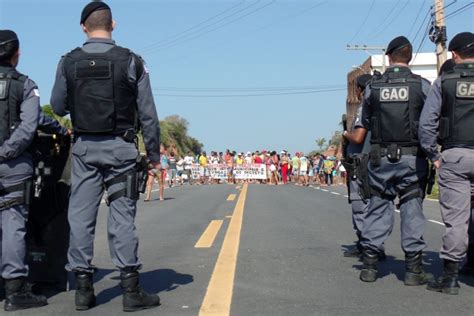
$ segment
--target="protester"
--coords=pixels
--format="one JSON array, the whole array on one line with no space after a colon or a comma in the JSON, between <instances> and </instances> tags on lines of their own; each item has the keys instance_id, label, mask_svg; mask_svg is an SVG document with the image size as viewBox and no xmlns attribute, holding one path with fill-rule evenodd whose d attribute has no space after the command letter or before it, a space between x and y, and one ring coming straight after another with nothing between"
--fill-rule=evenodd
<instances>
[{"instance_id":1,"label":"protester","mask_svg":"<svg viewBox=\"0 0 474 316\"><path fill-rule=\"evenodd\" d=\"M174 151L171 151L169 155L168 162L169 160L168 179L168 184L170 188L175 185L176 185L177 173L177 159L176 159Z\"/></svg>"},{"instance_id":2,"label":"protester","mask_svg":"<svg viewBox=\"0 0 474 316\"><path fill-rule=\"evenodd\" d=\"M304 186L308 186L309 185L308 180L308 167L309 165L308 158L302 154L301 153L300 162L300 175L299 173L300 179L300 184Z\"/></svg>"},{"instance_id":3,"label":"protester","mask_svg":"<svg viewBox=\"0 0 474 316\"><path fill-rule=\"evenodd\" d=\"M288 167L290 162L286 152L282 150L281 155L281 166L282 178L283 184L287 184L288 182Z\"/></svg>"},{"instance_id":4,"label":"protester","mask_svg":"<svg viewBox=\"0 0 474 316\"><path fill-rule=\"evenodd\" d=\"M208 177L209 173L208 172L208 159L205 151L203 152L202 152L199 158L200 172L201 180L201 184L207 184L208 182Z\"/></svg>"},{"instance_id":5,"label":"protester","mask_svg":"<svg viewBox=\"0 0 474 316\"><path fill-rule=\"evenodd\" d=\"M195 160L193 154L190 150L187 155L184 158L184 171L189 185L192 185L193 183L192 169L192 165L193 165Z\"/></svg>"},{"instance_id":6,"label":"protester","mask_svg":"<svg viewBox=\"0 0 474 316\"><path fill-rule=\"evenodd\" d=\"M296 184L300 183L299 182L299 173L300 163L299 154L297 151L291 161L292 167L292 182L294 182Z\"/></svg>"}]
</instances>

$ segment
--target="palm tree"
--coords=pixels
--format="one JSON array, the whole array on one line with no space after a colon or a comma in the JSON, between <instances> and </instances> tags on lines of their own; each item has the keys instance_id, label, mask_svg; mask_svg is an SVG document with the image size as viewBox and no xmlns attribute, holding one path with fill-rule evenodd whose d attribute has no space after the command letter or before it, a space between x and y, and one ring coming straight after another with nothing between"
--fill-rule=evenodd
<instances>
[{"instance_id":1,"label":"palm tree","mask_svg":"<svg viewBox=\"0 0 474 316\"><path fill-rule=\"evenodd\" d=\"M320 152L322 149L322 148L326 142L326 139L323 137L319 137L321 138L316 139L316 142L319 147Z\"/></svg>"}]
</instances>

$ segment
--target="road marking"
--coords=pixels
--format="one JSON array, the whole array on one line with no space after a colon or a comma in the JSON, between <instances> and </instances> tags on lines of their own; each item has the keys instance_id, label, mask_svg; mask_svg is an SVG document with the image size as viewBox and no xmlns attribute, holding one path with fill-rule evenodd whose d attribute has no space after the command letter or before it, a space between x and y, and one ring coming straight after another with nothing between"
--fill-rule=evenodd
<instances>
[{"instance_id":1,"label":"road marking","mask_svg":"<svg viewBox=\"0 0 474 316\"><path fill-rule=\"evenodd\" d=\"M237 190L241 190L243 188L241 186L237 186L236 188Z\"/></svg>"},{"instance_id":2,"label":"road marking","mask_svg":"<svg viewBox=\"0 0 474 316\"><path fill-rule=\"evenodd\" d=\"M315 187L315 189L320 190L322 188L318 187Z\"/></svg>"},{"instance_id":3,"label":"road marking","mask_svg":"<svg viewBox=\"0 0 474 316\"><path fill-rule=\"evenodd\" d=\"M231 215L227 215L229 216L227 216L225 217L229 219L233 217Z\"/></svg>"},{"instance_id":4,"label":"road marking","mask_svg":"<svg viewBox=\"0 0 474 316\"><path fill-rule=\"evenodd\" d=\"M241 232L245 203L248 185L244 184L242 191L240 195L231 220L218 258L199 314L200 316L215 315L229 315L232 301L233 289Z\"/></svg>"},{"instance_id":5,"label":"road marking","mask_svg":"<svg viewBox=\"0 0 474 316\"><path fill-rule=\"evenodd\" d=\"M236 198L236 194L230 194L227 199L227 201L234 201Z\"/></svg>"},{"instance_id":6,"label":"road marking","mask_svg":"<svg viewBox=\"0 0 474 316\"><path fill-rule=\"evenodd\" d=\"M428 220L429 222L437 224L443 226L445 226L445 224L434 220Z\"/></svg>"},{"instance_id":7,"label":"road marking","mask_svg":"<svg viewBox=\"0 0 474 316\"><path fill-rule=\"evenodd\" d=\"M443 226L445 226L444 223L439 222L439 221L428 219L429 222ZM396 209L395 212L400 213L400 210Z\"/></svg>"},{"instance_id":8,"label":"road marking","mask_svg":"<svg viewBox=\"0 0 474 316\"><path fill-rule=\"evenodd\" d=\"M223 223L223 220L212 220L198 241L195 246L195 248L211 248L219 231Z\"/></svg>"},{"instance_id":9,"label":"road marking","mask_svg":"<svg viewBox=\"0 0 474 316\"><path fill-rule=\"evenodd\" d=\"M325 192L329 192L329 191L325 189L321 189L321 191Z\"/></svg>"},{"instance_id":10,"label":"road marking","mask_svg":"<svg viewBox=\"0 0 474 316\"><path fill-rule=\"evenodd\" d=\"M350 197L348 195L344 195L345 199L346 198Z\"/></svg>"},{"instance_id":11,"label":"road marking","mask_svg":"<svg viewBox=\"0 0 474 316\"><path fill-rule=\"evenodd\" d=\"M342 195L340 193L336 192L329 192L332 194L337 195Z\"/></svg>"}]
</instances>

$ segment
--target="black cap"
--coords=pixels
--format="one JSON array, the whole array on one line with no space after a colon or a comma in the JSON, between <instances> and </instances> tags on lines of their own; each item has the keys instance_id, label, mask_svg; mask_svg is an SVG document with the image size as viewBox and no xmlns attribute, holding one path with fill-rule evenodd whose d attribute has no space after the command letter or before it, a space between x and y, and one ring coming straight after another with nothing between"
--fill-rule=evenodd
<instances>
[{"instance_id":1,"label":"black cap","mask_svg":"<svg viewBox=\"0 0 474 316\"><path fill-rule=\"evenodd\" d=\"M358 76L356 80L358 87L362 89L365 89L367 85L372 78L372 75L368 74L365 74Z\"/></svg>"},{"instance_id":2,"label":"black cap","mask_svg":"<svg viewBox=\"0 0 474 316\"><path fill-rule=\"evenodd\" d=\"M440 75L446 72L453 70L456 64L454 60L453 59L449 59L445 61L441 67L439 73Z\"/></svg>"},{"instance_id":3,"label":"black cap","mask_svg":"<svg viewBox=\"0 0 474 316\"><path fill-rule=\"evenodd\" d=\"M10 30L0 30L0 46L16 41L20 41L19 40L15 32Z\"/></svg>"},{"instance_id":4,"label":"black cap","mask_svg":"<svg viewBox=\"0 0 474 316\"><path fill-rule=\"evenodd\" d=\"M474 34L470 32L463 32L454 36L452 40L450 41L448 49L450 51L462 51L466 49L473 48L474 48Z\"/></svg>"},{"instance_id":5,"label":"black cap","mask_svg":"<svg viewBox=\"0 0 474 316\"><path fill-rule=\"evenodd\" d=\"M84 24L87 19L93 12L103 10L110 10L110 8L106 3L99 1L93 1L86 5L83 10L81 14L81 17L80 24Z\"/></svg>"},{"instance_id":6,"label":"black cap","mask_svg":"<svg viewBox=\"0 0 474 316\"><path fill-rule=\"evenodd\" d=\"M384 54L388 55L392 53L394 51L401 48L411 45L410 41L405 37L404 36L400 36L395 38L389 43L388 47L387 45L386 53Z\"/></svg>"}]
</instances>

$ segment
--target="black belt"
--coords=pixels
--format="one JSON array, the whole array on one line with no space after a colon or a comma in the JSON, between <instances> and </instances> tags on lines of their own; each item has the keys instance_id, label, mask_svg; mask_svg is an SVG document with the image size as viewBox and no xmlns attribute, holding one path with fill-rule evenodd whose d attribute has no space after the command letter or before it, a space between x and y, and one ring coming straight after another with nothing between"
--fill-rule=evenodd
<instances>
[{"instance_id":1,"label":"black belt","mask_svg":"<svg viewBox=\"0 0 474 316\"><path fill-rule=\"evenodd\" d=\"M26 185L25 183L21 183L16 185L0 189L0 196L5 196L10 193L18 192L22 192L23 194L22 196L18 197L12 198L9 200L0 203L0 211L4 210L17 205L21 205L26 203L27 202L25 197L26 189Z\"/></svg>"},{"instance_id":2,"label":"black belt","mask_svg":"<svg viewBox=\"0 0 474 316\"><path fill-rule=\"evenodd\" d=\"M402 155L409 155L416 156L420 156L422 153L419 147L417 146L413 146L411 147L399 147ZM388 148L384 147L381 147L380 151L381 157L387 156L388 152Z\"/></svg>"}]
</instances>

